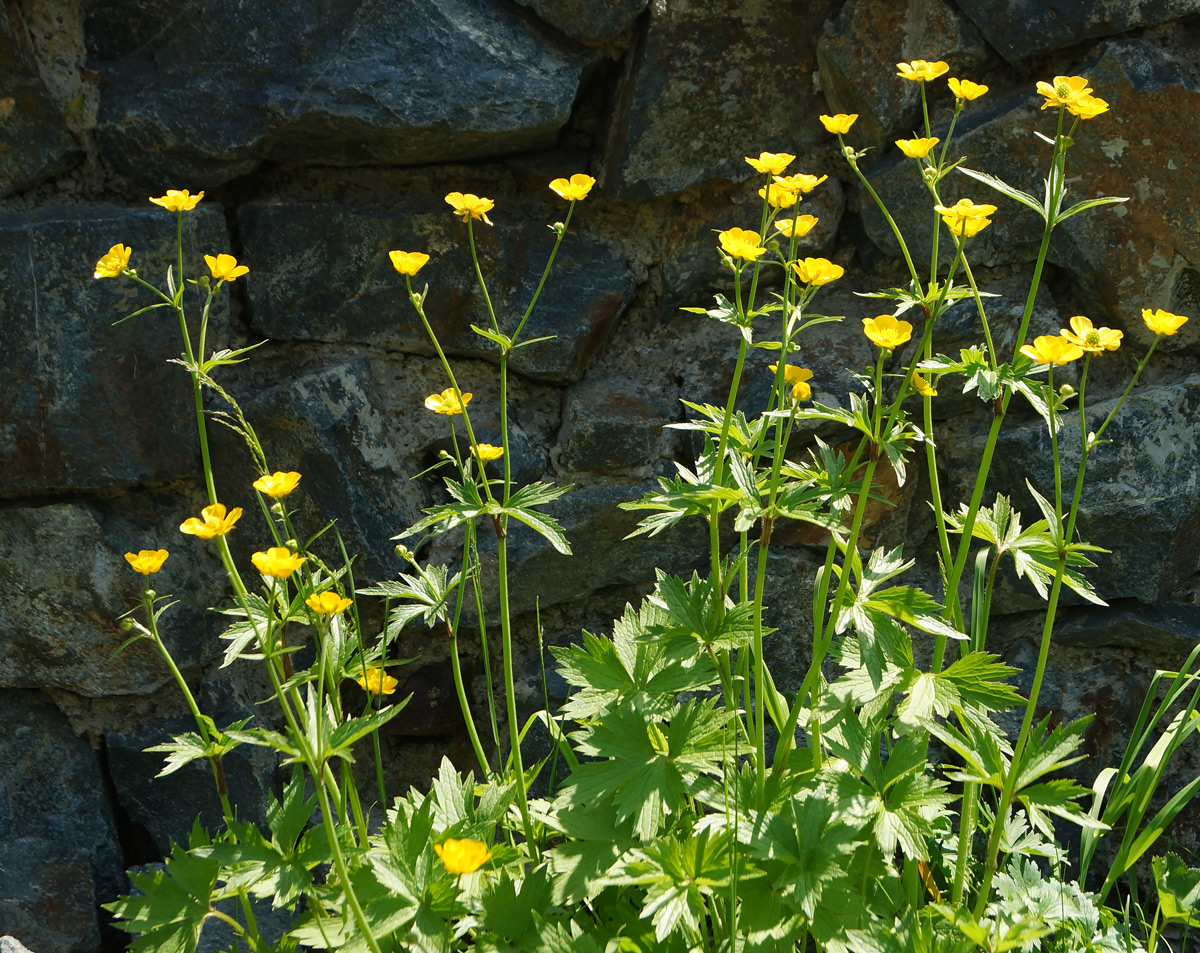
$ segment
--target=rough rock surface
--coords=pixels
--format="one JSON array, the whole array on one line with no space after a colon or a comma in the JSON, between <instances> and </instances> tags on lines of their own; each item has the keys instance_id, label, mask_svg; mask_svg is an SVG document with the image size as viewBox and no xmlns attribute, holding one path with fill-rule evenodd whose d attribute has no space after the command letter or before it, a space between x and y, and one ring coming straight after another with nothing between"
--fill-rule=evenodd
<instances>
[{"instance_id":1,"label":"rough rock surface","mask_svg":"<svg viewBox=\"0 0 1200 953\"><path fill-rule=\"evenodd\" d=\"M97 503L60 503L0 510L0 582L8 596L0 607L0 685L8 687L57 687L88 696L146 694L166 684L172 677L149 640L139 640L114 657L115 652L131 634L119 628L118 618L139 604L144 578L133 573L122 554L164 547L173 553L151 583L160 591L177 593L182 601L161 618L161 632L177 661L184 668L212 660L219 652L214 630L220 623L205 607L219 603L224 590L214 581L214 569L219 569L209 543L179 535L177 527L200 502L163 491L149 491Z\"/></svg>"},{"instance_id":2,"label":"rough rock surface","mask_svg":"<svg viewBox=\"0 0 1200 953\"><path fill-rule=\"evenodd\" d=\"M183 369L164 363L182 353L178 322L163 308L112 327L115 322L155 300L127 279L92 279L95 261L118 242L134 250L129 266L142 269L146 281L166 284L156 268L173 259L173 215L157 207L60 206L24 213L0 213L0 280L7 290L0 304L0 372L6 384L0 394L0 495L32 494L135 484L194 476L199 466L188 381ZM203 264L200 253L226 251L229 243L219 211L202 205L184 217L186 266L193 275ZM212 309L210 339L220 340L228 318L226 294L222 291Z\"/></svg>"},{"instance_id":3,"label":"rough rock surface","mask_svg":"<svg viewBox=\"0 0 1200 953\"><path fill-rule=\"evenodd\" d=\"M388 256L388 250L426 250L434 257L413 280L414 290L431 287L424 306L431 324L449 355L498 359L497 346L471 330L472 325L490 330L490 317L475 280L465 230L441 200L412 201L389 211L352 210L336 206L248 205L240 211L243 240L254 249L253 264L263 277L247 277L254 327L270 339L354 343L432 356L433 347ZM587 235L568 234L561 245L550 277L521 338L554 337L512 352L511 369L539 380L567 383L582 376L589 358L599 350L634 292L634 277L618 251ZM553 246L553 236L543 225L507 225L497 212L493 229L480 225L475 230L481 265L501 330L511 335L531 301Z\"/></svg>"},{"instance_id":4,"label":"rough rock surface","mask_svg":"<svg viewBox=\"0 0 1200 953\"><path fill-rule=\"evenodd\" d=\"M19 20L15 24L8 13L0 11L0 198L69 170L83 159L82 151L64 123L37 72L32 58L25 49Z\"/></svg>"},{"instance_id":5,"label":"rough rock surface","mask_svg":"<svg viewBox=\"0 0 1200 953\"><path fill-rule=\"evenodd\" d=\"M999 4L986 0L958 0L959 6L975 23L988 42L1010 61L1015 62L1042 53L1067 47L1085 40L1103 37L1200 13L1200 4L1194 0L1143 0L1134 4L1123 0L1020 0Z\"/></svg>"},{"instance_id":6,"label":"rough rock surface","mask_svg":"<svg viewBox=\"0 0 1200 953\"><path fill-rule=\"evenodd\" d=\"M501 155L550 146L568 118L585 62L503 6L477 0L442 0L436 3L384 0L288 0L282 3L165 6L152 0L108 0L88 5L89 63L107 79L97 130L101 147L117 172L147 186L209 187L254 170L263 160L345 166L427 163Z\"/></svg>"},{"instance_id":7,"label":"rough rock surface","mask_svg":"<svg viewBox=\"0 0 1200 953\"><path fill-rule=\"evenodd\" d=\"M517 0L535 12L539 17L563 33L585 44L593 44L614 38L631 27L639 15L646 9L648 0Z\"/></svg>"},{"instance_id":8,"label":"rough rock surface","mask_svg":"<svg viewBox=\"0 0 1200 953\"><path fill-rule=\"evenodd\" d=\"M828 22L817 47L822 90L832 112L859 114L854 130L854 145L879 146L896 138L915 135L921 126L920 84L897 76L896 63L920 59L947 62L951 69L947 76L972 77L972 71L986 59L986 46L974 27L945 0L850 0L835 20ZM927 84L927 96L931 99L946 99L945 77Z\"/></svg>"},{"instance_id":9,"label":"rough rock surface","mask_svg":"<svg viewBox=\"0 0 1200 953\"><path fill-rule=\"evenodd\" d=\"M816 0L798 7L731 0L683 0L669 3L655 0L634 56L630 58L607 138L602 185L608 193L625 200L673 193L714 178L745 179L749 173L742 157L766 151L800 154L826 137L815 116L820 110L810 82L815 62L814 36L835 5L829 0Z\"/></svg>"},{"instance_id":10,"label":"rough rock surface","mask_svg":"<svg viewBox=\"0 0 1200 953\"><path fill-rule=\"evenodd\" d=\"M6 729L0 736L0 761L6 768L0 775L0 913L5 930L13 930L35 949L59 952L93 948L98 941L95 900L113 898L124 880L119 847L98 759L86 741L75 736L67 720L50 700L37 691L0 692L0 718Z\"/></svg>"}]
</instances>

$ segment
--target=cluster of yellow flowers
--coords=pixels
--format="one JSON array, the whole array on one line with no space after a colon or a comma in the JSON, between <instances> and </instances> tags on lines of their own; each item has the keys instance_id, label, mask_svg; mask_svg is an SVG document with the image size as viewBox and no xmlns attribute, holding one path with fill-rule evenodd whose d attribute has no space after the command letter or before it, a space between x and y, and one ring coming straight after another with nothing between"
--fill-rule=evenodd
<instances>
[{"instance_id":1,"label":"cluster of yellow flowers","mask_svg":"<svg viewBox=\"0 0 1200 953\"><path fill-rule=\"evenodd\" d=\"M94 279L115 278L127 273L132 249L121 243L111 247L95 264ZM205 255L204 259L210 270L211 276L219 282L232 281L248 273L250 268L239 264L234 256L222 253L215 256ZM192 196L188 190L171 190L161 197L149 197L150 202L178 214L194 209L204 196L204 190Z\"/></svg>"},{"instance_id":2,"label":"cluster of yellow flowers","mask_svg":"<svg viewBox=\"0 0 1200 953\"><path fill-rule=\"evenodd\" d=\"M1120 347L1124 332L1106 327L1095 327L1090 319L1081 315L1070 317L1070 329L1061 329L1059 335L1045 335L1036 337L1033 343L1024 345L1020 352L1038 364L1053 365L1063 365L1076 360L1085 354L1100 354L1106 351L1115 351ZM1158 337L1174 335L1189 319L1185 316L1178 315L1158 309L1154 311L1143 309L1142 315L1145 325Z\"/></svg>"}]
</instances>

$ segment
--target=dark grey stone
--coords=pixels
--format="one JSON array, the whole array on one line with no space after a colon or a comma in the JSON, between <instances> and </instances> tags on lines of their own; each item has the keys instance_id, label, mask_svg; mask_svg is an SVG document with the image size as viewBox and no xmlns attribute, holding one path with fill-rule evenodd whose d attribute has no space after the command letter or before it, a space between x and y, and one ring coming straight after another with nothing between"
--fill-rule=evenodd
<instances>
[{"instance_id":1,"label":"dark grey stone","mask_svg":"<svg viewBox=\"0 0 1200 953\"><path fill-rule=\"evenodd\" d=\"M183 353L178 322L167 309L159 309L113 327L113 323L155 300L128 278L93 280L94 263L118 242L134 249L130 263L149 282L165 286L165 271L174 259L175 216L149 204L143 209L91 206L47 207L28 213L0 213L0 280L8 290L0 302L0 372L6 384L0 394L0 495L48 493L168 480L194 475L199 468L190 388L185 370L164 362ZM188 275L207 274L201 255L229 250L221 212L203 205L184 216L185 268ZM210 315L210 342L225 335L228 298L221 292ZM197 291L186 299L197 308Z\"/></svg>"},{"instance_id":2,"label":"dark grey stone","mask_svg":"<svg viewBox=\"0 0 1200 953\"><path fill-rule=\"evenodd\" d=\"M671 438L663 432L664 425L671 423L670 406L661 394L652 394L629 378L605 377L583 381L568 390L557 452L557 466L568 473L608 473L641 469L660 461Z\"/></svg>"},{"instance_id":3,"label":"dark grey stone","mask_svg":"<svg viewBox=\"0 0 1200 953\"><path fill-rule=\"evenodd\" d=\"M1137 389L1103 436L1113 442L1101 445L1090 453L1077 528L1079 538L1112 550L1112 554L1096 554L1097 567L1085 573L1105 601L1131 597L1147 604L1165 601L1184 588L1200 559L1200 505L1194 485L1200 465L1196 419L1200 419L1200 377L1191 375L1178 382ZM1036 419L1026 424L1006 427L998 442L985 503L998 491L1010 496L1026 527L1042 517L1024 484L1027 478L1050 500L1054 489L1049 433L1043 421ZM947 500L967 499L969 488L962 482L974 472L986 431L985 420L970 429L957 429L941 439L942 456L952 480ZM1069 503L1080 446L1078 416L1072 409L1065 418L1059 441L1063 462L1065 506ZM1043 605L1028 583L1011 578L1005 570L994 603L997 611L1022 611ZM1112 408L1112 400L1089 402L1088 427L1094 430ZM1079 600L1064 590L1063 604L1078 604Z\"/></svg>"},{"instance_id":4,"label":"dark grey stone","mask_svg":"<svg viewBox=\"0 0 1200 953\"><path fill-rule=\"evenodd\" d=\"M1056 623L1054 635L1056 641L1085 648L1118 646L1166 655L1177 654L1182 660L1200 638L1200 608L1186 603L1169 603L1149 606L1119 604L1107 608L1089 607L1078 609Z\"/></svg>"},{"instance_id":5,"label":"dark grey stone","mask_svg":"<svg viewBox=\"0 0 1200 953\"><path fill-rule=\"evenodd\" d=\"M896 63L915 60L946 61L951 69L945 76L925 85L930 103L945 102L949 96L946 85L947 77L973 78L971 71L985 61L987 52L984 42L970 22L943 0L851 0L827 26L817 46L821 85L831 113L856 113L859 117L847 139L854 147L892 145L892 139L916 135L921 127L920 84L897 76Z\"/></svg>"},{"instance_id":6,"label":"dark grey stone","mask_svg":"<svg viewBox=\"0 0 1200 953\"><path fill-rule=\"evenodd\" d=\"M31 924L45 931L23 934L38 950L82 950L96 928L91 896L110 900L124 882L120 851L98 759L86 740L76 736L67 720L50 700L37 691L7 690L0 693L0 721L6 728L0 736L0 762L6 766L0 777L0 866L13 884L62 885L61 907L24 891L15 896L15 907L28 918L46 914L48 920ZM34 842L47 848L44 854L29 848Z\"/></svg>"},{"instance_id":7,"label":"dark grey stone","mask_svg":"<svg viewBox=\"0 0 1200 953\"><path fill-rule=\"evenodd\" d=\"M516 0L536 13L539 17L563 33L585 44L592 44L611 39L628 30L647 6L648 0Z\"/></svg>"},{"instance_id":8,"label":"dark grey stone","mask_svg":"<svg viewBox=\"0 0 1200 953\"><path fill-rule=\"evenodd\" d=\"M82 161L83 153L75 139L68 131L59 112L38 75L31 56L27 54L28 39L18 32L20 24L14 24L7 13L0 11L0 197L12 194L70 169Z\"/></svg>"},{"instance_id":9,"label":"dark grey stone","mask_svg":"<svg viewBox=\"0 0 1200 953\"><path fill-rule=\"evenodd\" d=\"M602 185L607 193L625 200L670 194L718 177L740 181L753 174L743 157L765 151L801 154L828 137L816 119L821 110L810 79L815 65L815 41L821 25L836 5L828 0L796 5L743 4L732 0L683 0L652 5L635 53L629 56L606 144Z\"/></svg>"},{"instance_id":10,"label":"dark grey stone","mask_svg":"<svg viewBox=\"0 0 1200 953\"><path fill-rule=\"evenodd\" d=\"M298 0L254 6L239 4L207 5L195 0L169 7L150 0L98 0L87 5L88 64L105 75L97 133L104 156L116 171L148 187L209 187L254 170L264 159L297 164L356 166L430 163L501 155L550 146L569 117L584 62L508 8L478 0L400 0L342 0L334 4Z\"/></svg>"},{"instance_id":11,"label":"dark grey stone","mask_svg":"<svg viewBox=\"0 0 1200 953\"><path fill-rule=\"evenodd\" d=\"M196 731L194 720L185 716L173 716L124 730L107 732L105 739L109 768L118 800L129 821L142 827L164 857L168 854L172 842L187 845L189 832L198 816L203 828L213 832L223 829L222 808L216 790L212 768L206 759L197 760L164 777L155 777L164 768L165 754L143 750L170 741L171 736ZM222 760L231 804L236 806L238 820L249 821L266 830L266 811L276 760L271 750L243 744ZM217 727L228 724L222 718Z\"/></svg>"},{"instance_id":12,"label":"dark grey stone","mask_svg":"<svg viewBox=\"0 0 1200 953\"><path fill-rule=\"evenodd\" d=\"M181 600L160 619L160 631L180 667L198 666L220 652L214 629L224 627L205 607L219 603L227 589L209 543L179 534L181 520L199 511L199 502L165 491L146 491L89 504L68 503L0 509L0 583L9 596L0 607L0 685L17 687L50 686L90 697L149 693L171 681L171 674L151 642L142 639L113 656L130 634L119 627L118 618L139 604L146 579L132 571L122 554L165 547L172 553L160 572L148 578L160 594L176 592Z\"/></svg>"},{"instance_id":13,"label":"dark grey stone","mask_svg":"<svg viewBox=\"0 0 1200 953\"><path fill-rule=\"evenodd\" d=\"M41 953L89 953L100 946L100 937L93 866L86 850L40 837L25 837L0 841L0 928L20 934ZM0 953L31 953L24 945L11 936L0 937Z\"/></svg>"},{"instance_id":14,"label":"dark grey stone","mask_svg":"<svg viewBox=\"0 0 1200 953\"><path fill-rule=\"evenodd\" d=\"M258 270L248 285L255 328L271 339L355 343L432 356L433 347L388 256L388 250L427 251L434 257L412 281L416 291L430 285L425 310L442 346L450 355L499 360L496 345L471 330L472 324L489 330L490 320L475 279L464 228L441 200L425 200L387 211L368 211L328 205L246 205L239 211L244 241ZM553 334L554 339L517 349L509 360L513 371L538 380L564 382L578 379L632 298L635 280L625 260L610 246L586 235L570 234L564 239L536 308L522 332L522 341ZM535 291L553 244L553 235L541 224L508 225L500 212L493 212L495 228L475 224L480 261L502 332L513 333Z\"/></svg>"},{"instance_id":15,"label":"dark grey stone","mask_svg":"<svg viewBox=\"0 0 1200 953\"><path fill-rule=\"evenodd\" d=\"M1193 15L1200 11L1200 4L1194 0L1145 0L1136 4L1123 0L1015 0L1001 5L987 0L958 0L960 8L973 20L989 43L1010 62L1023 60L1039 54L1071 46L1086 40L1108 36Z\"/></svg>"}]
</instances>

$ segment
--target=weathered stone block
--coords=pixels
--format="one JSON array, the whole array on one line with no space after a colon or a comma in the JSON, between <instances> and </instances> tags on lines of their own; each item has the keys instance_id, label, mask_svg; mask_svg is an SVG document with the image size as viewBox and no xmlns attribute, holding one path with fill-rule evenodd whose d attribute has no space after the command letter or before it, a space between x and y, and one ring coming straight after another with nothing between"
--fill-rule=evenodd
<instances>
[{"instance_id":1,"label":"weathered stone block","mask_svg":"<svg viewBox=\"0 0 1200 953\"><path fill-rule=\"evenodd\" d=\"M6 385L0 392L0 495L44 493L161 481L194 475L198 466L190 390L184 369L164 363L183 352L178 323L167 309L155 310L114 327L113 323L154 302L150 294L125 278L94 280L92 274L96 260L118 242L134 249L130 264L152 282L165 284L162 276L174 259L174 216L154 206L135 210L113 207L69 206L0 214L0 279L7 291L0 301L0 373ZM220 211L202 206L184 217L185 269L193 276L205 269L200 254L227 250L228 241ZM210 341L223 335L227 319L227 296L221 292L210 316Z\"/></svg>"},{"instance_id":2,"label":"weathered stone block","mask_svg":"<svg viewBox=\"0 0 1200 953\"><path fill-rule=\"evenodd\" d=\"M812 88L816 35L835 4L826 0L797 5L746 4L730 0L684 0L653 3L636 51L630 56L606 144L602 185L608 193L625 200L673 193L714 178L741 180L750 176L743 157L764 151L802 153L827 137L816 118L822 110Z\"/></svg>"},{"instance_id":3,"label":"weathered stone block","mask_svg":"<svg viewBox=\"0 0 1200 953\"><path fill-rule=\"evenodd\" d=\"M87 742L75 735L66 719L51 701L37 691L9 690L0 692L0 721L6 727L0 738L0 816L0 909L5 915L5 929L22 929L22 937L36 949L78 953L98 937L94 899L112 899L124 881L120 852L97 757Z\"/></svg>"},{"instance_id":4,"label":"weathered stone block","mask_svg":"<svg viewBox=\"0 0 1200 953\"><path fill-rule=\"evenodd\" d=\"M828 23L817 47L822 90L832 113L855 113L859 115L850 139L856 147L890 145L893 139L913 135L921 125L920 84L897 76L896 63L915 60L946 61L952 70L946 75L971 78L969 71L986 60L987 49L977 30L945 0L850 0L835 20ZM929 100L946 99L946 77L925 85Z\"/></svg>"},{"instance_id":5,"label":"weathered stone block","mask_svg":"<svg viewBox=\"0 0 1200 953\"><path fill-rule=\"evenodd\" d=\"M59 112L38 75L19 32L20 26L12 21L8 13L0 12L0 196L6 196L68 170L82 161L83 153L75 139L68 131Z\"/></svg>"},{"instance_id":6,"label":"weathered stone block","mask_svg":"<svg viewBox=\"0 0 1200 953\"><path fill-rule=\"evenodd\" d=\"M1086 40L1108 36L1193 15L1200 11L1198 0L1145 0L1132 4L1125 0L1012 0L1001 5L987 0L958 0L959 6L975 23L989 43L1011 62L1074 45Z\"/></svg>"},{"instance_id":7,"label":"weathered stone block","mask_svg":"<svg viewBox=\"0 0 1200 953\"><path fill-rule=\"evenodd\" d=\"M248 283L255 327L271 339L355 343L425 355L435 353L387 253L390 249L427 250L434 256L412 283L417 290L430 284L425 311L444 349L451 355L498 360L497 346L470 330L472 325L490 329L490 319L477 286L464 229L441 200L425 200L384 212L325 205L246 205L240 210L243 238L256 269ZM522 341L553 334L554 338L513 351L510 369L538 380L564 382L578 379L631 299L636 283L626 261L610 246L586 235L570 234L564 240L536 308L522 332ZM514 331L535 292L553 244L553 235L540 224L509 225L495 212L495 228L476 228L480 262L502 332Z\"/></svg>"},{"instance_id":8,"label":"weathered stone block","mask_svg":"<svg viewBox=\"0 0 1200 953\"><path fill-rule=\"evenodd\" d=\"M105 157L118 172L148 187L209 187L254 170L265 158L286 163L355 166L428 163L502 155L551 145L569 116L585 60L555 42L509 8L479 0L427 3L416 0L340 0L334 4L303 0L258 5L226 4L185 12L150 0L103 0L87 7L88 64L105 75L97 133Z\"/></svg>"},{"instance_id":9,"label":"weathered stone block","mask_svg":"<svg viewBox=\"0 0 1200 953\"><path fill-rule=\"evenodd\" d=\"M219 619L204 607L218 603L226 588L218 581L219 563L205 552L212 544L179 535L177 526L200 507L171 493L156 491L103 501L95 505L66 503L0 510L0 582L8 596L0 607L0 686L52 686L87 696L146 694L169 682L172 676L149 641L136 642L114 657L114 653L131 634L119 629L118 618L139 603L144 579L133 572L122 555L129 550L168 548L173 553L151 583L159 592L177 591L182 600L161 619L162 635L181 667L197 666L220 652L214 631Z\"/></svg>"},{"instance_id":10,"label":"weathered stone block","mask_svg":"<svg viewBox=\"0 0 1200 953\"><path fill-rule=\"evenodd\" d=\"M636 19L647 8L648 0L517 0L523 5L533 10L541 18L563 33L585 44L597 43L616 37L631 27Z\"/></svg>"},{"instance_id":11,"label":"weathered stone block","mask_svg":"<svg viewBox=\"0 0 1200 953\"><path fill-rule=\"evenodd\" d=\"M659 395L651 394L628 378L605 377L585 381L572 387L567 395L557 454L557 467L571 473L586 472L605 473L642 469L663 457L664 442L671 439L662 430L671 421L672 407Z\"/></svg>"}]
</instances>

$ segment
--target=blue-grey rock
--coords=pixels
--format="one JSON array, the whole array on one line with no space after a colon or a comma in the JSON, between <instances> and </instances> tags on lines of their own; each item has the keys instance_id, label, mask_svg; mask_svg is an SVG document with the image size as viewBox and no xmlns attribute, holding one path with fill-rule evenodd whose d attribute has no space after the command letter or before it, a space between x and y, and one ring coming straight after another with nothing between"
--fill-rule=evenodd
<instances>
[{"instance_id":1,"label":"blue-grey rock","mask_svg":"<svg viewBox=\"0 0 1200 953\"><path fill-rule=\"evenodd\" d=\"M132 633L120 629L118 618L140 604L146 578L135 573L123 557L126 552L165 548L171 553L161 571L149 579L159 594L175 593L179 601L160 619L160 630L178 664L186 669L212 659L221 652L215 631L224 627L207 606L219 604L227 589L210 543L177 532L182 519L199 511L199 500L159 489L91 503L65 503L0 509L0 582L8 596L0 606L0 686L61 688L88 697L147 694L170 682L172 675L149 640L140 640L113 656Z\"/></svg>"},{"instance_id":2,"label":"blue-grey rock","mask_svg":"<svg viewBox=\"0 0 1200 953\"><path fill-rule=\"evenodd\" d=\"M0 869L13 885L27 885L8 902L38 930L22 934L37 949L80 952L95 935L97 915L92 901L112 899L124 882L120 851L99 761L87 741L76 736L65 716L40 692L28 690L0 691L0 721L6 728L0 735L0 762L6 766L0 777ZM61 889L61 907L50 898L36 895L35 884L46 890ZM11 929L22 929L19 918ZM7 889L0 896L9 898Z\"/></svg>"},{"instance_id":3,"label":"blue-grey rock","mask_svg":"<svg viewBox=\"0 0 1200 953\"><path fill-rule=\"evenodd\" d=\"M1200 417L1200 376L1190 375L1183 379L1136 389L1103 436L1113 443L1099 445L1089 456L1077 528L1079 538L1113 551L1095 554L1096 567L1084 573L1105 601L1127 598L1150 604L1178 598L1194 573L1200 554L1200 498L1196 495L1200 460L1197 421ZM1019 420L1010 421L998 442L985 501L989 503L997 491L1009 496L1027 527L1041 516L1025 485L1026 478L1044 495L1052 500L1054 488L1049 432L1038 417L1022 425ZM968 499L967 478L973 476L989 421L979 419L971 429L958 424L938 442L949 474L947 503ZM993 605L1008 612L1039 608L1043 603L1025 580L1018 581L1005 567ZM1072 405L1059 436L1067 505L1079 459L1080 438L1078 416ZM1088 402L1088 430L1095 430L1113 406L1112 399ZM1093 365L1088 384L1096 386L1103 370ZM1078 598L1064 591L1065 605L1079 604Z\"/></svg>"},{"instance_id":4,"label":"blue-grey rock","mask_svg":"<svg viewBox=\"0 0 1200 953\"><path fill-rule=\"evenodd\" d=\"M23 837L10 840L0 839L0 928L21 935L41 953L90 953L100 946L96 890L92 864L86 850L40 837ZM29 953L28 948L11 936L0 937L0 953Z\"/></svg>"},{"instance_id":5,"label":"blue-grey rock","mask_svg":"<svg viewBox=\"0 0 1200 953\"><path fill-rule=\"evenodd\" d=\"M149 282L165 286L165 270L174 261L175 217L149 204L145 209L81 206L45 207L30 213L0 213L0 279L7 291L0 301L0 374L7 384L0 393L0 495L34 494L137 484L193 476L199 468L190 386L183 368L165 363L183 352L178 322L166 308L153 311L113 327L113 323L155 300L129 278L93 280L94 263L118 242L134 249L130 263ZM184 217L185 270L195 277L204 266L201 254L228 251L228 240L220 211L203 205ZM210 341L221 339L228 319L227 294L222 290L212 308ZM195 291L186 300L196 305Z\"/></svg>"},{"instance_id":6,"label":"blue-grey rock","mask_svg":"<svg viewBox=\"0 0 1200 953\"><path fill-rule=\"evenodd\" d=\"M594 44L609 40L628 30L647 6L649 0L516 0L521 4L533 10L540 18L568 36L584 44Z\"/></svg>"},{"instance_id":7,"label":"blue-grey rock","mask_svg":"<svg viewBox=\"0 0 1200 953\"><path fill-rule=\"evenodd\" d=\"M1198 0L1144 0L1135 4L1124 0L1014 0L1000 5L988 0L958 0L958 5L975 23L988 42L1010 62L1020 61L1040 54L1074 45L1086 40L1099 38L1194 15L1200 11Z\"/></svg>"},{"instance_id":8,"label":"blue-grey rock","mask_svg":"<svg viewBox=\"0 0 1200 953\"><path fill-rule=\"evenodd\" d=\"M5 12L0 12L0 197L12 194L70 169L83 160L83 151L68 130L37 72L31 57L27 54L28 38L19 34L20 26Z\"/></svg>"},{"instance_id":9,"label":"blue-grey rock","mask_svg":"<svg viewBox=\"0 0 1200 953\"><path fill-rule=\"evenodd\" d=\"M1186 603L1167 603L1158 605L1120 604L1105 608L1089 606L1077 609L1056 623L1054 637L1057 642L1088 648L1115 646L1168 655L1173 653L1184 659L1200 639L1200 608Z\"/></svg>"},{"instance_id":10,"label":"blue-grey rock","mask_svg":"<svg viewBox=\"0 0 1200 953\"><path fill-rule=\"evenodd\" d=\"M412 281L416 291L429 284L426 313L444 349L452 356L499 360L496 345L472 331L471 326L491 328L484 300L479 293L463 226L440 199L409 202L396 209L371 211L331 205L246 205L239 212L243 240L255 269L247 284L254 328L270 339L353 343L424 355L436 353L387 254L392 249L430 252L433 258ZM511 353L510 369L539 381L564 382L578 379L632 298L636 282L624 258L607 244L586 235L568 234L560 247L549 278L520 339L554 336ZM542 225L506 223L500 211L494 211L495 228L478 225L475 231L481 265L502 332L513 333L530 302L553 246L553 234Z\"/></svg>"},{"instance_id":11,"label":"blue-grey rock","mask_svg":"<svg viewBox=\"0 0 1200 953\"><path fill-rule=\"evenodd\" d=\"M558 447L555 452L557 468L568 473L610 473L658 467L674 439L662 429L672 421L672 408L665 395L652 393L629 378L605 377L586 380L573 386L567 393Z\"/></svg>"},{"instance_id":12,"label":"blue-grey rock","mask_svg":"<svg viewBox=\"0 0 1200 953\"><path fill-rule=\"evenodd\" d=\"M985 61L987 49L977 30L945 0L851 0L827 26L817 46L821 86L831 113L856 113L859 117L847 139L856 147L891 145L891 140L916 134L921 121L920 84L897 76L896 63L915 60L946 61L952 70L944 77L927 84L927 97L934 102L947 100L946 77L973 78L971 71Z\"/></svg>"},{"instance_id":13,"label":"blue-grey rock","mask_svg":"<svg viewBox=\"0 0 1200 953\"><path fill-rule=\"evenodd\" d=\"M217 795L213 773L208 760L199 759L163 777L156 777L165 765L165 754L143 749L170 742L172 736L198 730L190 717L179 715L105 734L105 747L116 796L128 820L148 834L163 857L169 853L172 842L187 845L189 832L198 816L203 828L216 832L223 828L221 804ZM269 749L244 744L222 759L230 802L236 807L239 820L253 822L266 832L266 810L277 760ZM230 722L218 718L218 727L224 727Z\"/></svg>"},{"instance_id":14,"label":"blue-grey rock","mask_svg":"<svg viewBox=\"0 0 1200 953\"><path fill-rule=\"evenodd\" d=\"M765 151L801 154L827 138L816 117L822 110L812 88L816 36L836 4L826 0L797 5L744 4L733 0L681 0L652 4L634 52L629 57L605 144L602 184L607 193L624 200L671 194L717 177L741 181L752 174L743 157Z\"/></svg>"},{"instance_id":15,"label":"blue-grey rock","mask_svg":"<svg viewBox=\"0 0 1200 953\"><path fill-rule=\"evenodd\" d=\"M550 146L569 117L585 59L560 45L507 7L478 0L340 0L336 3L302 0L256 5L187 3L168 7L151 0L98 0L87 5L88 65L105 75L97 133L102 152L114 170L147 187L210 187L251 171L265 160L299 164L358 166L431 163L502 155Z\"/></svg>"}]
</instances>

